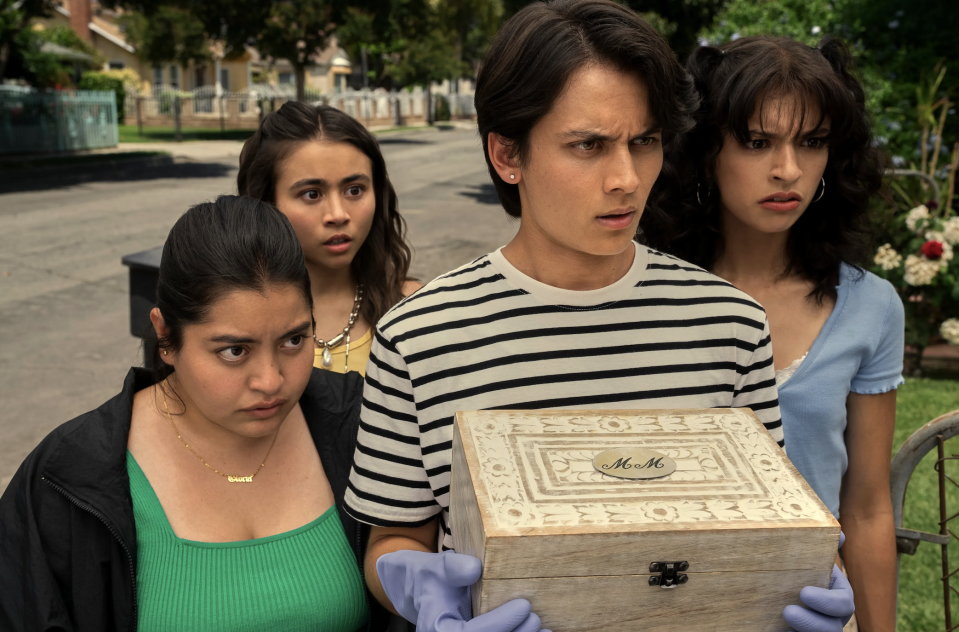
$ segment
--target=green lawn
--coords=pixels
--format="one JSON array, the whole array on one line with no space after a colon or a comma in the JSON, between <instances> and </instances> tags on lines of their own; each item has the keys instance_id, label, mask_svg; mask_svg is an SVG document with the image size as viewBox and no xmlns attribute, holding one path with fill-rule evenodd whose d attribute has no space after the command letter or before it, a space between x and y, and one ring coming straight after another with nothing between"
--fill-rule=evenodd
<instances>
[{"instance_id":1,"label":"green lawn","mask_svg":"<svg viewBox=\"0 0 959 632\"><path fill-rule=\"evenodd\" d=\"M925 542L920 544L915 556L902 555L898 609L898 631L903 632L931 632L945 630L942 592L940 547ZM897 411L897 424L894 443L894 451L918 428L940 415L959 408L959 380L946 380L907 378L906 384L899 388ZM904 527L938 533L938 490L937 475L933 468L936 453L934 449L915 470L907 490L904 517ZM949 516L959 510L959 490L947 483L951 489L947 495ZM953 570L959 565L959 544L954 539L949 547L950 565ZM947 454L959 453L959 440L955 439L946 443ZM959 462L950 462L946 471L954 478L959 477ZM959 621L959 598L952 601L953 625ZM953 583L959 587L959 577Z\"/></svg>"},{"instance_id":2,"label":"green lawn","mask_svg":"<svg viewBox=\"0 0 959 632\"><path fill-rule=\"evenodd\" d=\"M166 142L175 140L175 129L171 127L143 127L143 133L140 134L136 125L119 125L119 141L124 143L147 142ZM242 141L252 136L255 130L248 130L228 129L222 132L219 128L211 129L193 129L183 128L182 133L183 139L187 141L194 140L233 140Z\"/></svg>"}]
</instances>

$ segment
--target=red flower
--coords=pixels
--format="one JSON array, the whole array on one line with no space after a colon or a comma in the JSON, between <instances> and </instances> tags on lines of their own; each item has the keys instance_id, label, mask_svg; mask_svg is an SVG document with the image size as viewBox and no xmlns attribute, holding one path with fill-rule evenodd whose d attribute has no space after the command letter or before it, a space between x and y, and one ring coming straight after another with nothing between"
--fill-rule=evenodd
<instances>
[{"instance_id":1,"label":"red flower","mask_svg":"<svg viewBox=\"0 0 959 632\"><path fill-rule=\"evenodd\" d=\"M934 200L928 200L925 204L929 210L934 210L938 209L938 203Z\"/></svg>"},{"instance_id":2,"label":"red flower","mask_svg":"<svg viewBox=\"0 0 959 632\"><path fill-rule=\"evenodd\" d=\"M940 259L943 253L943 246L942 242L930 240L923 245L921 249L922 254L927 258L931 260L936 260Z\"/></svg>"}]
</instances>

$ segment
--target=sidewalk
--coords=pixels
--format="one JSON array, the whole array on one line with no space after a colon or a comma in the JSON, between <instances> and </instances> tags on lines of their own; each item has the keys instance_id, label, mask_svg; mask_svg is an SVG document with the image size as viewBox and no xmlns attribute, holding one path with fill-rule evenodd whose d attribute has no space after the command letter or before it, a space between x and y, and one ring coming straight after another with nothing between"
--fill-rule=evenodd
<instances>
[{"instance_id":1,"label":"sidewalk","mask_svg":"<svg viewBox=\"0 0 959 632\"><path fill-rule=\"evenodd\" d=\"M244 143L240 141L217 141L162 142L152 143L120 143L117 147L98 151L105 153L112 153L138 151L162 151L170 154L176 159L184 159L197 162L221 161L225 158L236 158L237 162Z\"/></svg>"}]
</instances>

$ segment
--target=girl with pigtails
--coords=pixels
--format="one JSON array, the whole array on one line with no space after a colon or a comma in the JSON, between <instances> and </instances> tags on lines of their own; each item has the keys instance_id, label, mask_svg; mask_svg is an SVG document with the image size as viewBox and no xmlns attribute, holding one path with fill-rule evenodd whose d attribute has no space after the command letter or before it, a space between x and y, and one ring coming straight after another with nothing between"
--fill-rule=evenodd
<instances>
[{"instance_id":1,"label":"girl with pigtails","mask_svg":"<svg viewBox=\"0 0 959 632\"><path fill-rule=\"evenodd\" d=\"M764 306L769 322L784 433L791 460L841 524L847 538L841 554L855 595L857 621L868 631L895 629L896 565L895 538L889 486L889 464L895 419L896 389L902 381L904 316L902 305L891 284L862 269L870 254L867 212L870 200L881 191L884 160L874 143L862 86L854 74L850 53L841 41L827 37L814 48L786 38L750 37L717 47L699 47L686 64L701 96L695 127L667 148L667 161L675 167L679 180L660 183L662 195L676 200L665 213L652 206L641 219L641 235L646 244L702 267L746 292Z\"/></svg>"}]
</instances>

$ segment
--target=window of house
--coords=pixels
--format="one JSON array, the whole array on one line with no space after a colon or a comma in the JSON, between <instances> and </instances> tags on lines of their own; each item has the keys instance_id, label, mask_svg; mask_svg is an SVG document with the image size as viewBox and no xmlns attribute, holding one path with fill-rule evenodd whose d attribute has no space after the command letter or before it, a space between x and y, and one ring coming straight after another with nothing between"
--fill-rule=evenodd
<instances>
[{"instance_id":1,"label":"window of house","mask_svg":"<svg viewBox=\"0 0 959 632\"><path fill-rule=\"evenodd\" d=\"M155 86L163 86L163 69L159 66L155 66L153 69L153 82Z\"/></svg>"},{"instance_id":2,"label":"window of house","mask_svg":"<svg viewBox=\"0 0 959 632\"><path fill-rule=\"evenodd\" d=\"M287 72L283 72L278 74L278 80L280 84L294 84L294 77L293 73Z\"/></svg>"},{"instance_id":3,"label":"window of house","mask_svg":"<svg viewBox=\"0 0 959 632\"><path fill-rule=\"evenodd\" d=\"M179 68L174 65L170 65L169 70L170 82L169 80L170 86L174 89L179 89Z\"/></svg>"},{"instance_id":4,"label":"window of house","mask_svg":"<svg viewBox=\"0 0 959 632\"><path fill-rule=\"evenodd\" d=\"M226 68L221 68L219 80L221 85L221 89L226 92L230 92L232 91L230 79L230 70Z\"/></svg>"},{"instance_id":5,"label":"window of house","mask_svg":"<svg viewBox=\"0 0 959 632\"><path fill-rule=\"evenodd\" d=\"M121 60L110 60L108 66L110 70L121 70L125 68L125 62Z\"/></svg>"}]
</instances>

